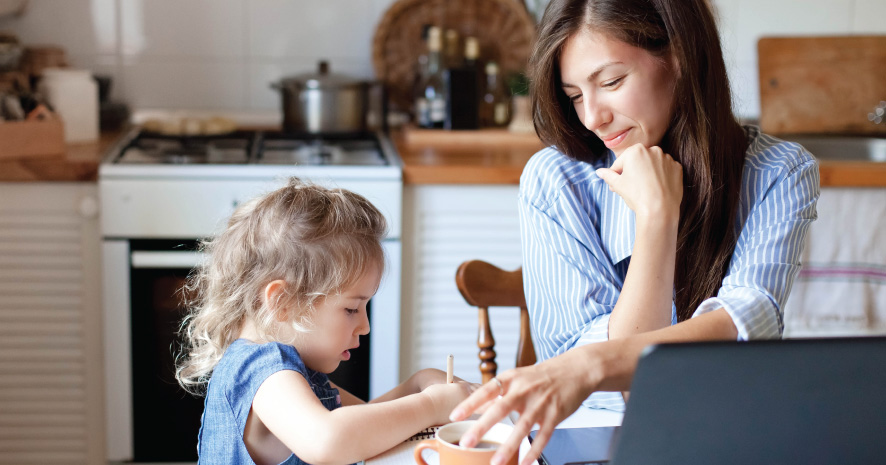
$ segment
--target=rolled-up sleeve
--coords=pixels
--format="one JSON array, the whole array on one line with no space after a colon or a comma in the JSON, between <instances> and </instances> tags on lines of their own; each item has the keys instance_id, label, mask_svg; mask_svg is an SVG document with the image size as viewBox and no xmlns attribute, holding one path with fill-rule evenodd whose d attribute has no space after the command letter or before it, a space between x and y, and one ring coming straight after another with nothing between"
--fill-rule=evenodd
<instances>
[{"instance_id":1,"label":"rolled-up sleeve","mask_svg":"<svg viewBox=\"0 0 886 465\"><path fill-rule=\"evenodd\" d=\"M745 191L741 200L746 206L740 210L750 212L739 223L741 230L728 272L717 295L704 301L694 312L693 317L722 308L730 315L738 331L738 340L780 338L784 330L783 310L794 280L800 269L800 258L810 225L817 218L816 205L820 193L817 163L807 155L806 160L774 177L770 182L763 178L757 179L757 188Z\"/></svg>"}]
</instances>

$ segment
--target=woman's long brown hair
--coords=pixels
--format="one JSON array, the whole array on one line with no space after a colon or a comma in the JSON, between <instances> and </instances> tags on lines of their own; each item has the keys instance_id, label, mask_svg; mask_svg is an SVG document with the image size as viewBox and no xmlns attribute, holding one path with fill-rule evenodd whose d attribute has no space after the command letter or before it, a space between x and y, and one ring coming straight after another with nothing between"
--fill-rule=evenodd
<instances>
[{"instance_id":1,"label":"woman's long brown hair","mask_svg":"<svg viewBox=\"0 0 886 465\"><path fill-rule=\"evenodd\" d=\"M678 65L672 121L659 145L681 163L684 175L684 193L681 205L678 232L675 277L676 305L679 322L688 319L703 300L716 294L727 271L737 241L736 218L744 156L748 143L745 133L732 112L730 90L715 20L707 0L551 0L541 21L537 41L530 59L529 73L534 125L541 140L576 160L593 162L605 156L607 151L601 140L582 124L562 88L559 67L560 52L568 38L581 31L587 30L604 34L662 57L670 53Z\"/></svg>"}]
</instances>

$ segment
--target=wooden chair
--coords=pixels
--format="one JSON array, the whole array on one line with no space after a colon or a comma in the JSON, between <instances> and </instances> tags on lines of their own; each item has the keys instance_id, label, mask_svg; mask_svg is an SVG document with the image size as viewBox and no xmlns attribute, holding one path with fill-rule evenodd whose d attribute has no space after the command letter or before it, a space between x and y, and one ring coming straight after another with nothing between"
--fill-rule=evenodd
<instances>
[{"instance_id":1,"label":"wooden chair","mask_svg":"<svg viewBox=\"0 0 886 465\"><path fill-rule=\"evenodd\" d=\"M478 337L480 368L483 384L496 376L497 366L495 361L494 340L490 325L488 307L518 307L520 312L520 333L517 352L516 367L535 364L536 356L531 337L528 312L523 289L522 268L512 271L505 271L489 263L478 260L472 260L461 263L456 274L456 284L464 299L471 305L478 307L479 328Z\"/></svg>"}]
</instances>

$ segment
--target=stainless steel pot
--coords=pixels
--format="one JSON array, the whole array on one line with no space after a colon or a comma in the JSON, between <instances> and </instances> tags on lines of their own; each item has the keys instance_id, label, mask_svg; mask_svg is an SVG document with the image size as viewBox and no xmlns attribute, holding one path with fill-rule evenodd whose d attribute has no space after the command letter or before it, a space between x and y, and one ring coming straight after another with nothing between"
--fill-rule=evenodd
<instances>
[{"instance_id":1,"label":"stainless steel pot","mask_svg":"<svg viewBox=\"0 0 886 465\"><path fill-rule=\"evenodd\" d=\"M367 113L369 105L369 95L370 83L331 73L327 61L319 61L318 73L310 73L284 78L278 83L272 83L272 87L282 92L283 129L288 132L329 133L362 132L367 130Z\"/></svg>"}]
</instances>

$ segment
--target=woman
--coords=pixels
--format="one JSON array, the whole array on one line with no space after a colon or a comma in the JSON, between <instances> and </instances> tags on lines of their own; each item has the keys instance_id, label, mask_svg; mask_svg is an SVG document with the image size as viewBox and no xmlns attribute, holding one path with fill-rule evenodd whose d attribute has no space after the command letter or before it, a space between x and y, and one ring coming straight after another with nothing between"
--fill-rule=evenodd
<instances>
[{"instance_id":1,"label":"woman","mask_svg":"<svg viewBox=\"0 0 886 465\"><path fill-rule=\"evenodd\" d=\"M536 154L527 165L519 183L525 287L540 364L504 373L454 409L451 419L460 420L493 399L478 425L461 440L464 445L475 443L476 436L513 409L522 413L514 434L499 454L506 458L535 423L541 428L525 464L538 457L554 426L581 406L623 410L629 386L641 351L650 344L663 342L779 338L783 331L782 309L799 268L799 259L819 193L818 171L813 157L799 146L761 134L757 128L740 126L732 113L729 87L715 22L707 0L552 0L544 14L530 64L534 124L541 138L551 147Z\"/></svg>"}]
</instances>

